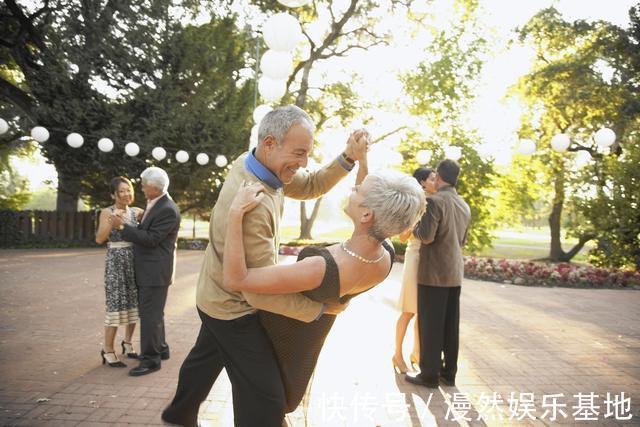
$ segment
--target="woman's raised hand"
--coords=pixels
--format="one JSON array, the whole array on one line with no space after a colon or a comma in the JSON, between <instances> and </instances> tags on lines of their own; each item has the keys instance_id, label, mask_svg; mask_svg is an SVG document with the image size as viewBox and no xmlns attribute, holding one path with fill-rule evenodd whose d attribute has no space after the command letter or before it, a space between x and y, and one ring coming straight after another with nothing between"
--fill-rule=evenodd
<instances>
[{"instance_id":1,"label":"woman's raised hand","mask_svg":"<svg viewBox=\"0 0 640 427\"><path fill-rule=\"evenodd\" d=\"M230 211L238 212L243 214L255 208L263 200L265 187L259 182L248 184L248 185L244 183L236 195L230 207Z\"/></svg>"}]
</instances>

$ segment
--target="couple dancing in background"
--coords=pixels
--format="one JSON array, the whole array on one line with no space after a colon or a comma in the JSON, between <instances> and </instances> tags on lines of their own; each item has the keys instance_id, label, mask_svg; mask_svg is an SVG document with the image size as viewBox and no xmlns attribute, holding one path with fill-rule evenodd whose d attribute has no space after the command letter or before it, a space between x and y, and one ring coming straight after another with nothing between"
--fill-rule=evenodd
<instances>
[{"instance_id":1,"label":"couple dancing in background","mask_svg":"<svg viewBox=\"0 0 640 427\"><path fill-rule=\"evenodd\" d=\"M387 277L393 263L393 248L384 240L414 226L425 210L424 191L413 178L397 173L367 175L366 159L368 136L363 130L349 136L344 153L313 174L304 170L312 148L314 127L308 115L296 106L278 107L266 115L260 124L258 148L240 156L232 165L211 215L209 244L206 249L197 288L197 309L202 323L196 342L180 369L177 390L172 402L162 413L162 420L175 424L195 427L199 408L223 368L227 371L232 387L235 426L279 427L283 424L285 413L293 411L299 404L307 388L321 349L338 313L342 311L351 298L372 288ZM327 192L355 166L358 162L358 177L345 209L354 226L352 237L345 242L324 248L309 247L300 252L297 264L277 265L279 228L284 196L300 199L316 198Z\"/></svg>"},{"instance_id":2,"label":"couple dancing in background","mask_svg":"<svg viewBox=\"0 0 640 427\"><path fill-rule=\"evenodd\" d=\"M395 351L392 361L397 373L406 373L405 378L408 382L430 388L436 388L441 384L455 386L459 345L460 294L464 270L463 247L467 238L471 217L470 206L457 194L456 187L460 171L459 165L454 160L446 159L439 163L435 172L427 168L416 169L414 176L424 189L427 196L427 207L426 212L411 232L402 233L401 238L409 240L404 265L402 287L399 303L402 313L397 321ZM410 372L404 361L402 348L404 336L410 319L417 314L413 351L410 358L412 368L419 364L419 372Z\"/></svg>"},{"instance_id":3,"label":"couple dancing in background","mask_svg":"<svg viewBox=\"0 0 640 427\"><path fill-rule=\"evenodd\" d=\"M117 358L114 345L118 326L125 325L125 337L121 342L122 354L133 359L139 359L139 365L128 372L130 376L146 375L160 369L162 361L170 358L169 348L165 339L164 312L169 286L173 283L175 268L175 256L177 236L180 224L180 212L168 192L169 178L165 171L156 167L149 167L141 173L142 190L147 200L146 210L130 206L134 201L134 189L131 181L124 177L114 177L110 184L110 192L115 204L101 211L96 236L96 243L107 242L104 279L106 308L104 344L101 354L103 363L111 367L123 368L127 365ZM140 314L140 356L133 350L132 336Z\"/></svg>"}]
</instances>

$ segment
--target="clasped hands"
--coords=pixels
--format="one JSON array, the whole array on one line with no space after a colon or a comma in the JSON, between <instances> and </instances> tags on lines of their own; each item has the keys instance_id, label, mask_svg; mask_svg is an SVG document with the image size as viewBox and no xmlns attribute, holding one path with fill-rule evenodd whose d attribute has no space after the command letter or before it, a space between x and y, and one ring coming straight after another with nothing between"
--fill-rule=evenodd
<instances>
[{"instance_id":1,"label":"clasped hands","mask_svg":"<svg viewBox=\"0 0 640 427\"><path fill-rule=\"evenodd\" d=\"M352 132L347 141L346 147L344 153L347 156L355 161L366 161L366 155L371 144L370 135L366 129L359 129L353 132Z\"/></svg>"},{"instance_id":2,"label":"clasped hands","mask_svg":"<svg viewBox=\"0 0 640 427\"><path fill-rule=\"evenodd\" d=\"M112 228L118 228L120 227L127 222L125 217L126 213L125 210L119 209L117 209L112 212L108 218L109 223L112 225Z\"/></svg>"}]
</instances>

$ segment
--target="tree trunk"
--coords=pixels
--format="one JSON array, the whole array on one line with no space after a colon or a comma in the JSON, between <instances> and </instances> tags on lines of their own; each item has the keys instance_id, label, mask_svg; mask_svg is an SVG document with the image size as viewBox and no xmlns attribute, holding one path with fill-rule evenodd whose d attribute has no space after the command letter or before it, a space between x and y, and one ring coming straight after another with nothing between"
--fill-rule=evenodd
<instances>
[{"instance_id":1,"label":"tree trunk","mask_svg":"<svg viewBox=\"0 0 640 427\"><path fill-rule=\"evenodd\" d=\"M77 212L78 208L78 204L80 193L77 176L67 173L58 171L58 182L56 208L57 211Z\"/></svg>"},{"instance_id":2,"label":"tree trunk","mask_svg":"<svg viewBox=\"0 0 640 427\"><path fill-rule=\"evenodd\" d=\"M573 257L579 253L586 243L596 237L594 234L585 234L579 237L578 243L570 250L566 252L562 249L561 234L561 220L565 195L564 182L564 168L560 168L556 173L556 178L554 182L554 188L555 192L553 206L549 219L550 235L551 239L549 256L545 259L552 262L570 262Z\"/></svg>"},{"instance_id":3,"label":"tree trunk","mask_svg":"<svg viewBox=\"0 0 640 427\"><path fill-rule=\"evenodd\" d=\"M307 217L306 212L306 202L301 200L300 205L300 213L301 223L300 234L298 239L311 240L313 239L311 232L313 225L314 224L318 214L322 198L318 198L315 203L310 217Z\"/></svg>"}]
</instances>

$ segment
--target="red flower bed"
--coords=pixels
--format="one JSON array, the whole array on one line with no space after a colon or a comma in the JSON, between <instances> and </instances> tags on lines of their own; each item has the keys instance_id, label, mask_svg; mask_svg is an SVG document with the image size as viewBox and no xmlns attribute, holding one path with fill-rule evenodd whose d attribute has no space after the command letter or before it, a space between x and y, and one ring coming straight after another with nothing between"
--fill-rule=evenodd
<instances>
[{"instance_id":1,"label":"red flower bed","mask_svg":"<svg viewBox=\"0 0 640 427\"><path fill-rule=\"evenodd\" d=\"M469 278L522 285L547 286L615 288L640 286L640 273L620 270L598 268L590 266L562 263L558 264L506 259L495 260L490 258L465 257L465 277Z\"/></svg>"},{"instance_id":2,"label":"red flower bed","mask_svg":"<svg viewBox=\"0 0 640 427\"><path fill-rule=\"evenodd\" d=\"M631 271L598 268L586 265L580 265L565 263L557 264L520 260L483 258L470 256L465 258L465 277L474 279L530 286L551 286L594 288L631 288L635 286L640 287L640 273ZM281 245L278 254L297 256L303 246L289 246ZM402 261L403 257L398 255L395 261Z\"/></svg>"}]
</instances>

